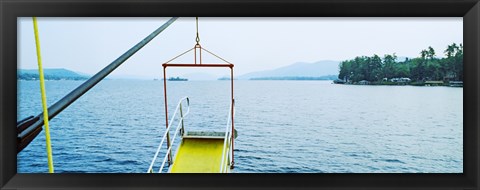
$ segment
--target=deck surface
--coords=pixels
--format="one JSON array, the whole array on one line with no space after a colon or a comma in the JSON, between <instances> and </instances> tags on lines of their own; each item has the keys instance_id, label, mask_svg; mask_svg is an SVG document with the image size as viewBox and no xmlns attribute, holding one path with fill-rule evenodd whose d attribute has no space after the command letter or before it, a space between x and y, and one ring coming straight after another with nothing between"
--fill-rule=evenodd
<instances>
[{"instance_id":1,"label":"deck surface","mask_svg":"<svg viewBox=\"0 0 480 190\"><path fill-rule=\"evenodd\" d=\"M218 173L220 169L224 139L193 138L183 138L175 158L173 164L170 169L170 173Z\"/></svg>"}]
</instances>

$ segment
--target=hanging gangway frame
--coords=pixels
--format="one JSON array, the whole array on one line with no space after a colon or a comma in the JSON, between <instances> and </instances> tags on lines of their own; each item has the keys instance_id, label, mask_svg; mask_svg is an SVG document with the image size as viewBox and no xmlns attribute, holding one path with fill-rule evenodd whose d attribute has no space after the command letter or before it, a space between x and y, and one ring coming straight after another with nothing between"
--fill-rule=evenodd
<instances>
[{"instance_id":1,"label":"hanging gangway frame","mask_svg":"<svg viewBox=\"0 0 480 190\"><path fill-rule=\"evenodd\" d=\"M166 62L166 63L162 64L163 68L164 95L165 115L165 122L167 130L169 126L168 115L167 81L166 72L167 67L198 67L202 68L209 67L222 67L230 69L231 89L231 106L229 112L231 119L231 130L228 139L231 140L231 156L231 161L230 168L233 169L234 165L234 137L235 133L234 122L234 77L233 72L234 64L231 63L209 51L203 48L198 42L194 47ZM193 50L194 52L194 63L170 63L170 62L183 55ZM202 63L202 50L220 59L226 63ZM171 144L168 132L167 135L167 146L170 148ZM166 152L169 154L168 159L169 163L171 163L171 152ZM198 61L197 58L197 50L199 52Z\"/></svg>"}]
</instances>

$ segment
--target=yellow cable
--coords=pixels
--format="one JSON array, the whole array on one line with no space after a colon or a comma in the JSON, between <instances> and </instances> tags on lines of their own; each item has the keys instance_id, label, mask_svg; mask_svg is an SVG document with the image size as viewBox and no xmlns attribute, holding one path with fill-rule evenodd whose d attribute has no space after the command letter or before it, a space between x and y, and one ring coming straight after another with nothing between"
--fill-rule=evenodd
<instances>
[{"instance_id":1,"label":"yellow cable","mask_svg":"<svg viewBox=\"0 0 480 190\"><path fill-rule=\"evenodd\" d=\"M44 81L44 75L42 65L40 48L40 44L38 32L37 21L36 17L33 17L34 30L35 36L36 48L38 65L40 82L41 93L42 103L43 110L44 124L46 139L46 144L48 161L48 165L49 173L54 173L53 161L52 154L51 143L50 139L48 113L46 98L46 95Z\"/></svg>"}]
</instances>

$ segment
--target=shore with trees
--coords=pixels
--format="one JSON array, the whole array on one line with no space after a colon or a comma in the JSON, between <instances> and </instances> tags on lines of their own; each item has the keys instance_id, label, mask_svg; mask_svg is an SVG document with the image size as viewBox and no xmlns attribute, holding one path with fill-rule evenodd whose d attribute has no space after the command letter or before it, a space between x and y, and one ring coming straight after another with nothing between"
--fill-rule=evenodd
<instances>
[{"instance_id":1,"label":"shore with trees","mask_svg":"<svg viewBox=\"0 0 480 190\"><path fill-rule=\"evenodd\" d=\"M370 56L359 56L349 60L342 61L339 65L339 74L336 83L355 84L390 85L448 85L452 83L459 84L463 82L463 45L452 43L442 52L446 56L442 58L436 58L437 52L431 47L425 49L420 52L419 57L409 59L409 57L402 61L397 60L395 53L391 55L388 54L381 57L377 55Z\"/></svg>"}]
</instances>

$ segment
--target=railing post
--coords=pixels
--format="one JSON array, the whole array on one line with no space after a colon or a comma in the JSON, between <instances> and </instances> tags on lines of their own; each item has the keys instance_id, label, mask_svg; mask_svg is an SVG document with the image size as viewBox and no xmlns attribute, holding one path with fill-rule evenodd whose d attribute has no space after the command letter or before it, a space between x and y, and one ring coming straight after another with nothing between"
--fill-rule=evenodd
<instances>
[{"instance_id":1,"label":"railing post","mask_svg":"<svg viewBox=\"0 0 480 190\"><path fill-rule=\"evenodd\" d=\"M232 103L231 110L231 124L232 128L231 133L231 160L232 158L231 165L231 169L235 168L234 167L234 130L235 132L234 123L234 102L234 83L233 64L231 68L230 66L231 72L231 105Z\"/></svg>"},{"instance_id":2,"label":"railing post","mask_svg":"<svg viewBox=\"0 0 480 190\"><path fill-rule=\"evenodd\" d=\"M184 131L184 127L183 114L182 107L182 103L180 103L180 108L179 106L180 109L180 111L181 125L180 133L183 137Z\"/></svg>"},{"instance_id":3,"label":"railing post","mask_svg":"<svg viewBox=\"0 0 480 190\"><path fill-rule=\"evenodd\" d=\"M169 150L171 145L170 140L169 130L167 133L167 150ZM171 150L167 152L168 156L168 160L169 166L172 164L172 157Z\"/></svg>"},{"instance_id":4,"label":"railing post","mask_svg":"<svg viewBox=\"0 0 480 190\"><path fill-rule=\"evenodd\" d=\"M229 147L229 152L228 150L226 157L227 157L227 161L229 161L225 163L233 163L232 162L232 155L231 153L233 149ZM225 167L225 169L223 170L227 171L228 165L229 164L226 164ZM230 165L230 167L232 167L231 164ZM230 141L229 143L231 143Z\"/></svg>"},{"instance_id":5,"label":"railing post","mask_svg":"<svg viewBox=\"0 0 480 190\"><path fill-rule=\"evenodd\" d=\"M168 109L167 100L167 93L166 80L167 82L166 75L166 66L163 66L164 84L164 89L165 111L166 129L168 130ZM167 131L167 151L170 147L170 138L169 131ZM171 152L172 151L167 152L168 156L168 162L170 166L172 163Z\"/></svg>"}]
</instances>

